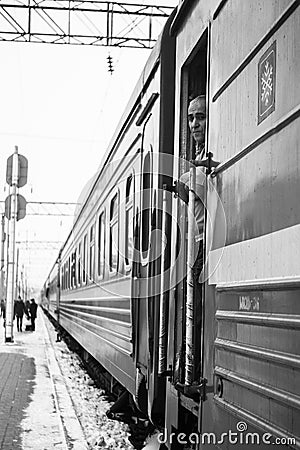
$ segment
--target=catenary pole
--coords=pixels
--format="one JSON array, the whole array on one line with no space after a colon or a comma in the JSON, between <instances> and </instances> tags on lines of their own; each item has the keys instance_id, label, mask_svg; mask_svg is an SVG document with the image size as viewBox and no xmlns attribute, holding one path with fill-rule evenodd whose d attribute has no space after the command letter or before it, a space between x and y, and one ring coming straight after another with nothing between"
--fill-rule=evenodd
<instances>
[{"instance_id":1,"label":"catenary pole","mask_svg":"<svg viewBox=\"0 0 300 450\"><path fill-rule=\"evenodd\" d=\"M15 294L15 232L16 226L17 204L17 198L18 172L19 165L18 154L18 147L15 145L15 151L13 155L12 176L10 214L10 218L8 222L8 249L7 280L7 290L6 313L5 336L5 342L13 342L13 314Z\"/></svg>"},{"instance_id":2,"label":"catenary pole","mask_svg":"<svg viewBox=\"0 0 300 450\"><path fill-rule=\"evenodd\" d=\"M19 280L19 248L17 248L16 251L15 272L16 273L15 278L15 299L16 299L19 297L17 296L21 294L21 292Z\"/></svg>"}]
</instances>

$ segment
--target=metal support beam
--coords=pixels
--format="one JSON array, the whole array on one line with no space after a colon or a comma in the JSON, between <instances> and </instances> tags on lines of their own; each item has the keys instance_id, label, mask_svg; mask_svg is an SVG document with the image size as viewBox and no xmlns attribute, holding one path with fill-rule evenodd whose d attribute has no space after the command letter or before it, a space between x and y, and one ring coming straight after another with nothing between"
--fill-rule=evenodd
<instances>
[{"instance_id":1,"label":"metal support beam","mask_svg":"<svg viewBox=\"0 0 300 450\"><path fill-rule=\"evenodd\" d=\"M69 202L27 202L26 216L74 216L75 211L76 207L80 205L79 203ZM0 201L0 214L4 214L4 201Z\"/></svg>"},{"instance_id":2,"label":"metal support beam","mask_svg":"<svg viewBox=\"0 0 300 450\"><path fill-rule=\"evenodd\" d=\"M0 41L31 42L60 44L91 45L137 48L152 48L166 20L172 11L174 7L158 5L122 3L91 0L80 1L70 0L44 0L40 1L34 0L8 0L0 3Z\"/></svg>"}]
</instances>

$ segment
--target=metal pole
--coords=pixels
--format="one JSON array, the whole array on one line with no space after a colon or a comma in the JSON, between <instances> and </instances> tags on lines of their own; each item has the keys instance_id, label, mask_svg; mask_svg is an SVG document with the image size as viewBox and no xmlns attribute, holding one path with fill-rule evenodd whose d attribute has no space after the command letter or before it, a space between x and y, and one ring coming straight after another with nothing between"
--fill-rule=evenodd
<instances>
[{"instance_id":1,"label":"metal pole","mask_svg":"<svg viewBox=\"0 0 300 450\"><path fill-rule=\"evenodd\" d=\"M185 365L185 385L191 385L193 381L194 353L193 331L194 325L194 281L193 276L194 254L194 229L195 191L195 177L196 175L195 168L194 166L190 168L189 191L188 216L188 233L187 256L187 289L186 312L186 338Z\"/></svg>"},{"instance_id":2,"label":"metal pole","mask_svg":"<svg viewBox=\"0 0 300 450\"><path fill-rule=\"evenodd\" d=\"M18 159L18 147L15 145L15 151L13 155L12 177L11 200L11 204L10 211L11 215L8 224L9 245L8 252L8 262L7 285L6 319L5 330L5 342L13 342L13 314L14 310L15 288L15 233L17 210L17 195L18 173L19 160Z\"/></svg>"},{"instance_id":3,"label":"metal pole","mask_svg":"<svg viewBox=\"0 0 300 450\"><path fill-rule=\"evenodd\" d=\"M16 300L19 294L20 296L21 291L20 287L21 285L21 281L19 285L18 286L19 278L19 248L17 248L16 255L16 267L15 274L16 272L15 281L15 298Z\"/></svg>"},{"instance_id":4,"label":"metal pole","mask_svg":"<svg viewBox=\"0 0 300 450\"><path fill-rule=\"evenodd\" d=\"M8 274L8 269L9 251L9 243L10 239L9 232L9 220L7 220L6 223L6 246L5 250L6 256L6 276L5 280L6 284L6 302L7 300L7 292ZM8 195L12 194L11 193L11 186L9 186L9 190Z\"/></svg>"},{"instance_id":5,"label":"metal pole","mask_svg":"<svg viewBox=\"0 0 300 450\"><path fill-rule=\"evenodd\" d=\"M4 257L5 247L5 216L3 213L1 216L1 269L0 288L0 298L1 300L4 299L4 269L5 261Z\"/></svg>"},{"instance_id":6,"label":"metal pole","mask_svg":"<svg viewBox=\"0 0 300 450\"><path fill-rule=\"evenodd\" d=\"M22 284L21 282L22 296L23 300L25 300L25 271L24 264L22 264Z\"/></svg>"},{"instance_id":7,"label":"metal pole","mask_svg":"<svg viewBox=\"0 0 300 450\"><path fill-rule=\"evenodd\" d=\"M25 299L27 302L28 298L28 284L27 273L26 271L25 286Z\"/></svg>"},{"instance_id":8,"label":"metal pole","mask_svg":"<svg viewBox=\"0 0 300 450\"><path fill-rule=\"evenodd\" d=\"M160 306L159 336L159 353L158 374L161 375L166 371L167 367L167 349L168 327L169 298L168 279L166 272L167 270L167 242L164 241L167 239L168 232L167 211L167 195L166 184L163 188L162 221L162 237L161 260L161 283Z\"/></svg>"}]
</instances>

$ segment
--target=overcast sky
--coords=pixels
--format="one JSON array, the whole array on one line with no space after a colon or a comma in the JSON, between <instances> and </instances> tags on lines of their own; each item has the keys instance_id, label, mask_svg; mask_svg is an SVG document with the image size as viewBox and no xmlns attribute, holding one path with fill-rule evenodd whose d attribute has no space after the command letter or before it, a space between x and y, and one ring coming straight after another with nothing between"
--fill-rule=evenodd
<instances>
[{"instance_id":1,"label":"overcast sky","mask_svg":"<svg viewBox=\"0 0 300 450\"><path fill-rule=\"evenodd\" d=\"M14 151L15 144L19 149L19 153L27 157L29 165L28 184L19 191L29 202L35 201L76 202L83 187L96 171L122 113L149 54L149 50L119 49L111 49L103 47L16 43L0 42L1 69L0 74L1 103L0 114L0 201L4 200L8 193L5 177L7 159ZM33 244L32 241L59 241L64 240L72 223L72 218L28 216L17 224L17 240L21 241L20 248L20 265L28 275L30 285L37 286L42 284L54 260L57 251L46 250L44 245ZM113 58L114 72L111 76L107 69L107 57L109 52Z\"/></svg>"}]
</instances>

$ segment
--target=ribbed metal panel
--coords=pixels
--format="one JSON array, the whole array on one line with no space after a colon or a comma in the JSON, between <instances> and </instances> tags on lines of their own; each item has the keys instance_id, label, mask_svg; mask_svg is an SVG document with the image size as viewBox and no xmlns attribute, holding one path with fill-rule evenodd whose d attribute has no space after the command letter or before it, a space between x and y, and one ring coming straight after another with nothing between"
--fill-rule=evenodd
<instances>
[{"instance_id":1,"label":"ribbed metal panel","mask_svg":"<svg viewBox=\"0 0 300 450\"><path fill-rule=\"evenodd\" d=\"M298 435L299 429L297 425L300 415L300 398L299 394L300 374L300 349L299 345L300 333L299 297L300 289L284 287L265 290L242 289L227 289L217 292L217 310L215 316L217 324L217 335L214 343L215 347L215 356L214 375L222 387L222 392L219 397L215 397L215 404L236 415L235 411L247 418L247 423L262 430L277 430L275 436L279 434L286 437Z\"/></svg>"}]
</instances>

